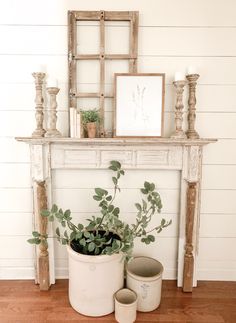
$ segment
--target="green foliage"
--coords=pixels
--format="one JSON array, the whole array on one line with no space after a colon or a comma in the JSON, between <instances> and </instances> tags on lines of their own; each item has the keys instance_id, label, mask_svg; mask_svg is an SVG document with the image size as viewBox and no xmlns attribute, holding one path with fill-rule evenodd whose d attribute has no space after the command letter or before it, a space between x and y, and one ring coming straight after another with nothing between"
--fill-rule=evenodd
<instances>
[{"instance_id":1,"label":"green foliage","mask_svg":"<svg viewBox=\"0 0 236 323\"><path fill-rule=\"evenodd\" d=\"M99 111L95 109L90 109L92 110L80 110L81 115L82 119L82 122L84 125L91 122L100 122L100 116Z\"/></svg>"},{"instance_id":2,"label":"green foliage","mask_svg":"<svg viewBox=\"0 0 236 323\"><path fill-rule=\"evenodd\" d=\"M153 217L157 215L161 212L162 206L161 198L156 189L155 184L145 181L143 186L140 191L144 195L140 203L134 203L137 210L135 221L132 225L127 224L119 218L120 213L120 209L113 204L116 197L117 192L120 192L119 183L120 178L126 174L121 166L120 162L111 160L109 169L114 172L112 179L114 187L112 195L106 190L99 187L95 188L93 198L97 202L100 209L100 216L93 216L87 220L88 224L85 226L80 223L77 225L72 222L71 211L59 209L57 205L53 205L51 210L44 210L40 213L43 217L47 217L49 221L57 221L60 225L55 231L57 240L63 245L68 244L76 251L81 253L90 255L111 254L116 253L121 251L130 257L132 253L135 238L140 238L143 243L149 244L155 241L154 233L158 234L165 228L171 224L171 220L169 221L162 219L158 225L152 228L149 226ZM47 243L48 235L42 235L35 230L32 234L32 238L27 241L33 244Z\"/></svg>"}]
</instances>

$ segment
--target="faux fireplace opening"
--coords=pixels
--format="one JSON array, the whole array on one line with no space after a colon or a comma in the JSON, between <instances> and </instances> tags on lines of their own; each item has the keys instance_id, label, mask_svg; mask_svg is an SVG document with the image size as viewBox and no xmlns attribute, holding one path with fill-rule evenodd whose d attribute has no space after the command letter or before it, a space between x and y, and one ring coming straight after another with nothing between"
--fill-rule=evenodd
<instances>
[{"instance_id":1,"label":"faux fireplace opening","mask_svg":"<svg viewBox=\"0 0 236 323\"><path fill-rule=\"evenodd\" d=\"M136 215L136 208L134 204L141 201L142 197L140 189L145 181L154 182L161 196L163 207L162 212L158 215L154 217L152 223L153 227L158 224L163 217L168 220L172 218L172 224L156 237L155 242L147 246L142 244L137 238L135 242L134 255L139 255L152 257L162 262L164 267L163 279L177 279L177 273L178 245L179 211L180 185L180 172L176 170L138 169L129 169L124 167L126 172L124 177L121 178L120 183L121 192L117 194L115 205L120 208L121 216L127 223L133 223ZM57 169L52 171L52 197L53 203L57 204L64 209L71 209L73 218L77 222L83 221L86 225L86 219L93 215L98 215L99 211L98 204L93 200L94 188L99 186L112 192L113 186L111 178L112 172L106 169ZM55 274L56 278L68 277L67 258L67 253L65 248L55 241L54 245L55 265Z\"/></svg>"}]
</instances>

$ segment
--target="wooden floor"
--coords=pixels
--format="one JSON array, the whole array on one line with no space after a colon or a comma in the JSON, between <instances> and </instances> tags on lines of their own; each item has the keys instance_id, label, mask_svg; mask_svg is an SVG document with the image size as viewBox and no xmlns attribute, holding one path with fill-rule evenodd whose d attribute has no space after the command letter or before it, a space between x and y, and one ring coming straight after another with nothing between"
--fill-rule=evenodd
<instances>
[{"instance_id":1,"label":"wooden floor","mask_svg":"<svg viewBox=\"0 0 236 323\"><path fill-rule=\"evenodd\" d=\"M162 300L160 307L153 312L137 314L137 323L159 322L172 323L236 323L236 282L199 282L199 286L194 289L193 293L183 293L180 288L176 288L176 281L163 281ZM56 284L51 287L50 291L44 292L40 292L37 285L32 281L0 281L0 323L44 323L48 322L52 323L69 322L97 322L104 323L115 322L114 314L98 318L86 317L75 312L70 306L67 295L68 285L68 280L58 280Z\"/></svg>"}]
</instances>

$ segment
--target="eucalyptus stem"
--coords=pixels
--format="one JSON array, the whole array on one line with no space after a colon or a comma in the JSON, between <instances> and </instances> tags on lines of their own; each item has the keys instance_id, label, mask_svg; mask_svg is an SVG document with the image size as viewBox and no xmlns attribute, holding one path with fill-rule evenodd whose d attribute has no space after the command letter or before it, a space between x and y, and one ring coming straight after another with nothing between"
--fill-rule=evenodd
<instances>
[{"instance_id":1,"label":"eucalyptus stem","mask_svg":"<svg viewBox=\"0 0 236 323\"><path fill-rule=\"evenodd\" d=\"M137 220L137 223L136 228L135 226L132 230L132 234L133 232L136 236L138 229L138 228L142 223L144 215L145 216L147 216L152 207L151 205L146 211L146 213L142 216L140 220ZM152 219L151 218L150 216L148 222Z\"/></svg>"},{"instance_id":2,"label":"eucalyptus stem","mask_svg":"<svg viewBox=\"0 0 236 323\"><path fill-rule=\"evenodd\" d=\"M66 220L67 223L69 228L72 230L78 230L78 227L71 222L70 220Z\"/></svg>"},{"instance_id":3,"label":"eucalyptus stem","mask_svg":"<svg viewBox=\"0 0 236 323\"><path fill-rule=\"evenodd\" d=\"M160 225L158 226L157 226L150 230L145 233L148 234L156 230L162 226Z\"/></svg>"},{"instance_id":4,"label":"eucalyptus stem","mask_svg":"<svg viewBox=\"0 0 236 323\"><path fill-rule=\"evenodd\" d=\"M118 187L118 182L119 180L118 175L118 171L117 173L117 177L116 175L117 183L116 185L115 183L113 196L111 200L107 205L107 210L111 204L112 204L115 199ZM101 227L105 218L110 212L105 212L107 213L104 213L101 219L101 221L97 228L98 230Z\"/></svg>"}]
</instances>

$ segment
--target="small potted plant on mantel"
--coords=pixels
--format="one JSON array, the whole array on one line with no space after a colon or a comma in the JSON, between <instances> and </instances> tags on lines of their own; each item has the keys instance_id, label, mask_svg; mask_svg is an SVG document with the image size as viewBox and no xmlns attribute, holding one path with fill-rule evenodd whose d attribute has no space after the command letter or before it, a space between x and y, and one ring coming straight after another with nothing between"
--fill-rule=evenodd
<instances>
[{"instance_id":1,"label":"small potted plant on mantel","mask_svg":"<svg viewBox=\"0 0 236 323\"><path fill-rule=\"evenodd\" d=\"M97 129L97 125L100 121L100 115L98 110L97 109L83 110L81 109L80 111L82 119L82 124L87 133L89 138L94 138L96 137Z\"/></svg>"},{"instance_id":2,"label":"small potted plant on mantel","mask_svg":"<svg viewBox=\"0 0 236 323\"><path fill-rule=\"evenodd\" d=\"M80 313L91 316L100 316L108 314L114 311L114 303L113 296L116 291L123 287L124 281L124 258L131 258L135 238L141 238L142 243L149 244L155 241L155 237L152 233L160 233L162 229L170 225L171 221L161 220L159 225L152 228L149 225L153 217L161 212L162 206L161 198L155 187L154 183L144 182L144 187L140 189L143 196L141 203L134 203L137 210L136 218L133 224L127 224L120 217L120 209L114 205L114 201L119 190L119 180L125 173L119 161L111 161L109 169L115 173L112 177L112 181L114 185L113 194L102 188L95 188L95 193L93 199L98 202L101 215L87 219L88 223L86 226L82 223L76 224L72 221L71 210L64 211L55 205L52 206L51 210L43 210L41 215L52 222L57 219L61 226L56 228L56 237L59 242L67 246L69 261L69 299L72 307ZM34 244L47 243L48 235L42 235L34 230L33 237L27 241Z\"/></svg>"}]
</instances>

